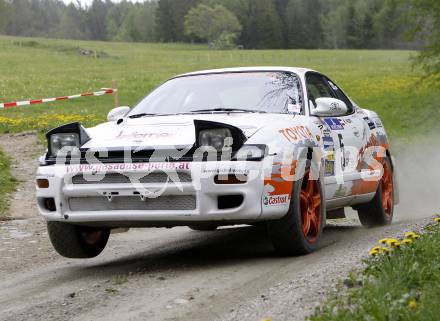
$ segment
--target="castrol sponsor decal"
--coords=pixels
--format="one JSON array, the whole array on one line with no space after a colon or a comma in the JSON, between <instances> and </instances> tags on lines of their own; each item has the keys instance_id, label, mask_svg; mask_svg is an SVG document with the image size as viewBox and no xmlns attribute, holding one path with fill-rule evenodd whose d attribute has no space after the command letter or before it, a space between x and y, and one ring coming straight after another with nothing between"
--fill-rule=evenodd
<instances>
[{"instance_id":1,"label":"castrol sponsor decal","mask_svg":"<svg viewBox=\"0 0 440 321\"><path fill-rule=\"evenodd\" d=\"M284 195L266 195L264 198L263 202L265 206L283 206L289 203L290 199L290 195L286 194Z\"/></svg>"}]
</instances>

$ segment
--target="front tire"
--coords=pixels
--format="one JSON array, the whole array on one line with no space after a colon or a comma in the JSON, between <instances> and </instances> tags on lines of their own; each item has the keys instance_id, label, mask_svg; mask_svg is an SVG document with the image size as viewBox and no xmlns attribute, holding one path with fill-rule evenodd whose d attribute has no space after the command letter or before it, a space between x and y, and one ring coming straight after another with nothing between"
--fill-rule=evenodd
<instances>
[{"instance_id":1,"label":"front tire","mask_svg":"<svg viewBox=\"0 0 440 321\"><path fill-rule=\"evenodd\" d=\"M47 222L47 227L50 240L56 251L62 256L69 258L92 258L98 256L104 249L110 236L110 230L105 228L100 228L80 226L59 222Z\"/></svg>"},{"instance_id":2,"label":"front tire","mask_svg":"<svg viewBox=\"0 0 440 321\"><path fill-rule=\"evenodd\" d=\"M287 256L292 256L308 254L317 250L325 222L325 201L320 180L310 180L310 170L308 170L300 181L295 182L288 214L279 220L273 221L269 221L267 225L269 236L276 251L282 255Z\"/></svg>"},{"instance_id":3,"label":"front tire","mask_svg":"<svg viewBox=\"0 0 440 321\"><path fill-rule=\"evenodd\" d=\"M383 226L391 224L392 222L394 210L394 191L393 172L390 160L386 158L382 160L383 170L383 174L374 198L368 203L360 205L355 208L358 211L359 219L362 225L368 228L379 226Z\"/></svg>"}]
</instances>

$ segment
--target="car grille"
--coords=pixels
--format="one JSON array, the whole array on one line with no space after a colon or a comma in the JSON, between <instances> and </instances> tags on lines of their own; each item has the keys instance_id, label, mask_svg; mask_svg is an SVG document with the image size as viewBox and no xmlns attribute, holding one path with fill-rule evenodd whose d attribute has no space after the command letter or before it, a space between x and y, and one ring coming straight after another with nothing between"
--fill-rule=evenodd
<instances>
[{"instance_id":1,"label":"car grille","mask_svg":"<svg viewBox=\"0 0 440 321\"><path fill-rule=\"evenodd\" d=\"M130 196L126 197L114 197L111 202L105 197L74 197L69 199L69 206L71 211L113 211L118 210L135 211L139 211L178 210L187 211L196 209L196 199L195 195L168 195L166 196L162 196L155 198L143 200L139 197Z\"/></svg>"},{"instance_id":2,"label":"car grille","mask_svg":"<svg viewBox=\"0 0 440 321\"><path fill-rule=\"evenodd\" d=\"M97 181L89 181L85 178L83 174L79 174L72 177L72 184L78 185L97 184L129 184L133 182L137 183L138 181L143 184L154 183L164 183L168 182L172 183L175 176L170 176L164 172L153 172L139 178L139 175L133 176L133 180L130 180L130 174L128 173L124 174L120 173L107 173L101 180ZM177 177L180 183L187 183L192 182L191 174L186 172L177 172ZM175 174L176 172L172 173Z\"/></svg>"}]
</instances>

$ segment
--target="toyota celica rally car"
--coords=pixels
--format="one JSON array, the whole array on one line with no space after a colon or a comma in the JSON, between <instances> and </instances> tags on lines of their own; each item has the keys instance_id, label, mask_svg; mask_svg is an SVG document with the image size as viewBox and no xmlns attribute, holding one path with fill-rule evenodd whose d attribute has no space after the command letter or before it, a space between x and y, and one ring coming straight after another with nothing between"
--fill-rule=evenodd
<instances>
[{"instance_id":1,"label":"toyota celica rally car","mask_svg":"<svg viewBox=\"0 0 440 321\"><path fill-rule=\"evenodd\" d=\"M192 230L213 230L221 226L244 224L265 226L276 251L283 255L296 255L309 253L317 249L327 218L344 218L346 206L357 210L361 223L367 227L390 224L398 197L394 165L386 132L376 112L360 108L341 89L337 84L319 72L300 68L261 67L203 71L176 76L155 89L133 108L119 107L109 113L107 122L92 128L85 128L79 123L66 124L47 133L48 147L46 154L41 157L37 177L37 199L40 212L46 220L51 242L58 253L69 258L90 258L99 255L105 247L112 229L121 228L189 226Z\"/></svg>"}]
</instances>

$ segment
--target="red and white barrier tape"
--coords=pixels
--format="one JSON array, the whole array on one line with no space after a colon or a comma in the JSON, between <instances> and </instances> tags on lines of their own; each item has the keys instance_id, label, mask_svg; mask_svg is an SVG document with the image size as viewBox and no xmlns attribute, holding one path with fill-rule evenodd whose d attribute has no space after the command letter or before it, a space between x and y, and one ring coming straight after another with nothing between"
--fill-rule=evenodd
<instances>
[{"instance_id":1,"label":"red and white barrier tape","mask_svg":"<svg viewBox=\"0 0 440 321\"><path fill-rule=\"evenodd\" d=\"M118 89L106 88L102 88L102 90L101 91L93 92L88 92L75 95L67 96L60 96L60 97L40 99L23 101L3 103L0 103L0 109L5 109L18 106L22 106L39 104L57 101L60 101L81 98L81 97L96 96L101 96L107 94L112 94L118 91L116 90Z\"/></svg>"}]
</instances>

